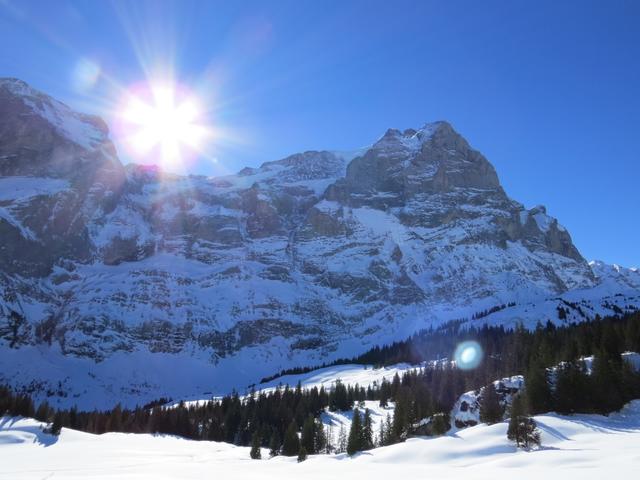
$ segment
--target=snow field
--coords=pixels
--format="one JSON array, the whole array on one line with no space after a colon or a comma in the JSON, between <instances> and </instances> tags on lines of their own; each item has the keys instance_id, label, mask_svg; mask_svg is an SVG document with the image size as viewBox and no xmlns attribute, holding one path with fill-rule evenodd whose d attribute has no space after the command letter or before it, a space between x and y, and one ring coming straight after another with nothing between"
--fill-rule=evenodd
<instances>
[{"instance_id":1,"label":"snow field","mask_svg":"<svg viewBox=\"0 0 640 480\"><path fill-rule=\"evenodd\" d=\"M93 477L105 479L145 479L260 478L267 479L308 478L315 479L338 478L392 478L398 475L415 478L444 479L492 479L515 476L524 479L565 477L575 475L582 480L631 477L640 464L640 399L609 416L589 415L564 416L549 414L535 417L542 434L542 448L534 451L518 451L506 438L507 422L489 426L483 424L437 438L413 438L404 443L363 452L350 459L346 454L310 456L306 462L297 465L295 458L277 457L269 460L267 449L263 449L263 460L255 461L249 459L249 448L214 442L196 442L168 436L109 433L100 436L64 429L57 439L41 432L41 423L31 419L3 417L0 421L0 479L20 480L49 478L70 479Z\"/></svg>"}]
</instances>

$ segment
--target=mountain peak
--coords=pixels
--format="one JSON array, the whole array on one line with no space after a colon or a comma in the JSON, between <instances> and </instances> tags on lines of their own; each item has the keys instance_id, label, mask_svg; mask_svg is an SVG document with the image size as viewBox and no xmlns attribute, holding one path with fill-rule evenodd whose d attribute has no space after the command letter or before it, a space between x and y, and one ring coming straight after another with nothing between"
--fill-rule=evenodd
<instances>
[{"instance_id":1,"label":"mountain peak","mask_svg":"<svg viewBox=\"0 0 640 480\"><path fill-rule=\"evenodd\" d=\"M454 132L453 127L446 121L427 122L421 127L417 129L412 128L408 128L402 131L400 129L392 128L387 129L383 136L379 139L377 143L385 140L389 141L390 140L416 140L422 142L426 141L436 132L440 130L446 130Z\"/></svg>"},{"instance_id":2,"label":"mountain peak","mask_svg":"<svg viewBox=\"0 0 640 480\"><path fill-rule=\"evenodd\" d=\"M407 129L403 131L396 129L388 129L382 137L363 155L354 159L347 168L347 181L352 187L354 192L379 191L402 193L403 197L408 198L423 193L447 191L456 188L501 189L495 170L488 160L477 151L471 148L467 141L446 121L429 122L418 129Z\"/></svg>"},{"instance_id":3,"label":"mountain peak","mask_svg":"<svg viewBox=\"0 0 640 480\"><path fill-rule=\"evenodd\" d=\"M0 87L7 89L13 93L17 95L21 95L32 94L36 91L32 88L25 82L19 79L11 77L0 77Z\"/></svg>"},{"instance_id":4,"label":"mountain peak","mask_svg":"<svg viewBox=\"0 0 640 480\"><path fill-rule=\"evenodd\" d=\"M6 77L0 79L0 109L6 119L3 126L10 122L22 124L22 130L29 129L42 129L42 122L33 120L34 116L54 127L55 131L66 139L87 150L93 150L100 147L109 140L109 130L106 123L98 116L86 114L75 111L66 104L47 95L35 89L25 82L15 78Z\"/></svg>"},{"instance_id":5,"label":"mountain peak","mask_svg":"<svg viewBox=\"0 0 640 480\"><path fill-rule=\"evenodd\" d=\"M107 163L110 169L120 169L115 150L109 138L109 131L105 122L99 117L75 111L65 104L33 88L24 81L13 78L1 78L0 83L0 175L36 175L56 177L76 177L84 170L94 171Z\"/></svg>"}]
</instances>

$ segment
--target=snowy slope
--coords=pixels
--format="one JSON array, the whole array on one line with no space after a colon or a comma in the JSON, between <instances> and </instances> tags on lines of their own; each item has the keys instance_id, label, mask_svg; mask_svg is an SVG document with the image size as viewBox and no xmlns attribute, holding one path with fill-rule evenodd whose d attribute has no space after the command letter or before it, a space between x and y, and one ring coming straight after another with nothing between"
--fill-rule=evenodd
<instances>
[{"instance_id":1,"label":"snowy slope","mask_svg":"<svg viewBox=\"0 0 640 480\"><path fill-rule=\"evenodd\" d=\"M356 364L340 365L322 368L303 374L287 375L281 376L269 382L259 384L256 388L260 390L270 390L277 386L282 385L296 386L299 382L303 388L324 387L327 389L333 387L337 380L346 385L357 385L364 387L379 385L383 379L391 381L396 374L401 375L410 370L420 368L424 365L413 365L401 363L385 367L374 368L370 365L360 365Z\"/></svg>"},{"instance_id":2,"label":"snowy slope","mask_svg":"<svg viewBox=\"0 0 640 480\"><path fill-rule=\"evenodd\" d=\"M524 479L537 479L542 477L575 476L580 479L625 478L635 475L640 459L640 401L634 401L620 412L606 417L595 415L578 415L567 417L553 414L534 417L542 431L542 449L530 452L518 451L506 438L506 422L490 426L480 425L438 438L413 438L404 443L365 452L350 458L345 455L312 456L305 462L297 464L294 458L279 457L268 459L267 450L263 450L263 461L249 460L249 448L211 442L195 442L173 437L112 433L99 436L63 429L61 436L56 439L42 433L38 421L4 417L0 421L0 478L14 480L44 478L86 478L90 476L121 479L206 478L211 476L237 478L318 478L388 478L400 475L410 478L458 478L491 479L517 476Z\"/></svg>"}]
</instances>

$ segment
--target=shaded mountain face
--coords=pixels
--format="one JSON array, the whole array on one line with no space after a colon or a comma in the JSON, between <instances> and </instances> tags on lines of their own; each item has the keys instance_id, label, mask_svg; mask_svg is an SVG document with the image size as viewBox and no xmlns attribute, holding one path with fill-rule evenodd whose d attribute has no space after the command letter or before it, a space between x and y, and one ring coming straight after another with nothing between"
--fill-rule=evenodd
<instances>
[{"instance_id":1,"label":"shaded mountain face","mask_svg":"<svg viewBox=\"0 0 640 480\"><path fill-rule=\"evenodd\" d=\"M73 112L65 105L32 89L20 80L6 79L0 81L0 203L0 235L3 240L0 255L0 271L5 274L39 278L50 273L55 263L64 258L85 262L92 261L93 250L86 228L96 210L105 210L115 203L126 181L124 170L108 137L108 128L99 118Z\"/></svg>"},{"instance_id":2,"label":"shaded mountain face","mask_svg":"<svg viewBox=\"0 0 640 480\"><path fill-rule=\"evenodd\" d=\"M599 282L572 242L569 233L540 206L529 210L506 196L493 166L445 121L428 124L417 130L390 130L372 146L355 154L309 151L220 178L169 175L153 167L120 164L104 123L98 118L80 114L18 80L0 79L0 349L44 346L65 356L102 362L119 353L170 353L215 362L251 349L264 364L276 368L286 364L356 353L377 342L403 337L416 330L502 304L595 287Z\"/></svg>"}]
</instances>

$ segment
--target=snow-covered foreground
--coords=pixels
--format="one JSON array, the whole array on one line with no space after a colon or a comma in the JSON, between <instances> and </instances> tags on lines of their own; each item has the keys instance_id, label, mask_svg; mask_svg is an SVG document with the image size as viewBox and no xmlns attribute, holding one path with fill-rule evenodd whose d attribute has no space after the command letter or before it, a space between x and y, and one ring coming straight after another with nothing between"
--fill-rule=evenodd
<instances>
[{"instance_id":1,"label":"snow-covered foreground","mask_svg":"<svg viewBox=\"0 0 640 480\"><path fill-rule=\"evenodd\" d=\"M607 417L592 415L579 415L568 417L551 414L535 417L542 432L543 449L530 452L517 451L506 438L506 423L490 426L480 425L438 438L414 438L404 443L363 453L351 458L345 455L315 456L298 465L294 458L279 457L260 461L249 460L249 448L214 442L196 442L173 437L111 433L99 436L64 429L59 439L41 433L39 422L28 419L14 419L5 417L0 420L0 479L58 478L183 478L187 479L216 478L355 478L389 478L398 474L415 478L498 478L515 475L519 478L540 478L541 474L553 478L575 474L581 479L622 478L637 472L640 461L640 401L634 401L620 412Z\"/></svg>"}]
</instances>

